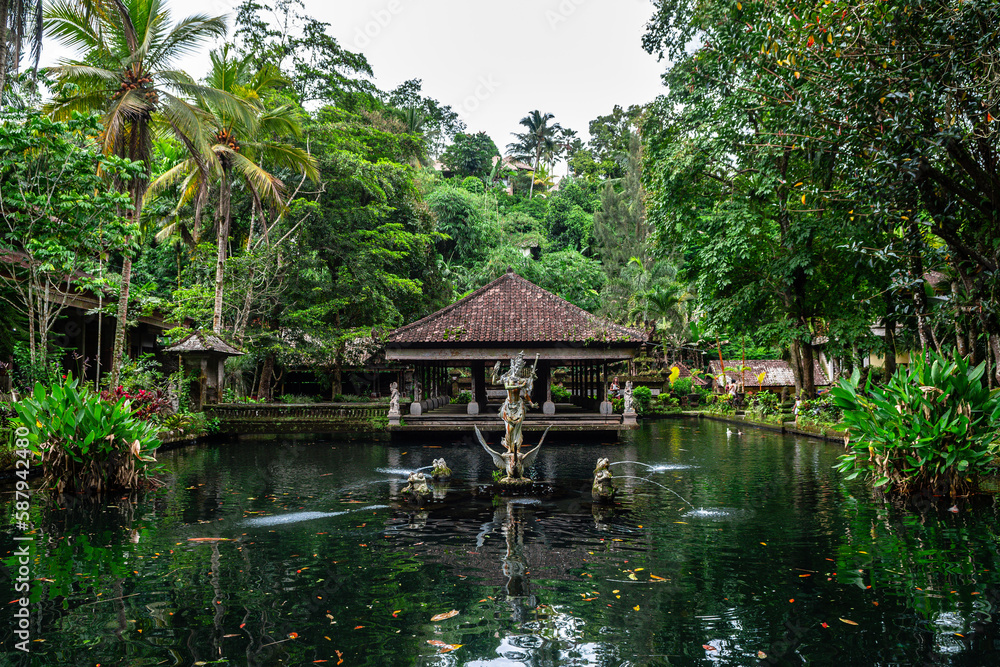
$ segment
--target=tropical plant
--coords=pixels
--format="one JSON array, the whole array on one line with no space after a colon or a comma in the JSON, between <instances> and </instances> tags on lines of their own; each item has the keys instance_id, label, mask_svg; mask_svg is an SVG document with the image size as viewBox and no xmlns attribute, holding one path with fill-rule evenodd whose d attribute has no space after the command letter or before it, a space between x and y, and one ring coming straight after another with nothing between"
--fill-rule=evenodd
<instances>
[{"instance_id":1,"label":"tropical plant","mask_svg":"<svg viewBox=\"0 0 1000 667\"><path fill-rule=\"evenodd\" d=\"M288 83L272 68L266 67L256 72L251 71L252 57L234 58L226 46L220 51L211 51L210 56L212 66L207 79L209 90L226 93L225 104L218 104L219 96L195 93L197 107L203 112L211 138L207 165L204 155L195 148L189 158L163 174L149 186L150 194L181 177L186 178L180 205L195 197L196 228L210 177L219 181L219 200L216 214L217 246L213 331L222 332L224 271L232 219L231 203L234 178L240 178L251 193L253 203L249 234L252 241L255 224L259 219L266 229L268 223L264 216L265 204L279 211L285 206L285 186L269 169L277 167L292 170L314 180L319 179L315 159L302 149L273 138L283 136L301 137L301 129L294 110L289 104L268 108L263 98L264 92ZM232 99L243 101L237 113L232 113ZM195 147L194 141L186 144Z\"/></svg>"},{"instance_id":2,"label":"tropical plant","mask_svg":"<svg viewBox=\"0 0 1000 667\"><path fill-rule=\"evenodd\" d=\"M17 76L24 51L30 48L33 62L33 69L37 72L41 52L43 33L41 19L43 2L27 2L15 0L0 0L0 92L4 91L12 74Z\"/></svg>"},{"instance_id":3,"label":"tropical plant","mask_svg":"<svg viewBox=\"0 0 1000 667\"><path fill-rule=\"evenodd\" d=\"M146 481L155 461L154 451L160 444L156 436L157 426L134 416L132 404L124 398L112 403L105 400L70 376L66 381L46 387L37 382L32 393L13 406L18 416L12 421L13 427L27 430L28 449L38 457L42 466L45 484L57 493L72 492L93 492L99 494L120 489L136 489Z\"/></svg>"},{"instance_id":4,"label":"tropical plant","mask_svg":"<svg viewBox=\"0 0 1000 667\"><path fill-rule=\"evenodd\" d=\"M162 0L55 0L44 12L44 24L47 32L68 47L83 53L80 60L64 60L52 70L60 84L59 93L48 107L56 118L67 118L75 111L98 111L103 114L102 152L145 165L142 173L113 179L115 188L131 195L131 207L124 207L120 214L137 222L148 183L154 133L173 132L195 154L206 155L206 126L203 112L184 98L196 95L227 111L234 118L248 118L244 104L229 94L196 84L187 74L172 67L174 62L208 40L225 35L225 19L197 14L170 26L170 12ZM132 267L132 249L123 248L123 260L115 339L112 357L111 386L117 385L124 348Z\"/></svg>"},{"instance_id":5,"label":"tropical plant","mask_svg":"<svg viewBox=\"0 0 1000 667\"><path fill-rule=\"evenodd\" d=\"M1000 390L992 391L983 384L986 363L973 367L963 357L953 360L932 352L927 360L917 356L909 369L900 368L884 389L867 383L863 391L859 389L860 374L856 370L850 380L842 380L832 391L836 403L844 412L843 420L850 438L848 453L842 456L838 468L852 479L864 474L878 487L904 494L928 489L944 496L963 495L975 489L978 477L996 457L1000 440Z\"/></svg>"},{"instance_id":6,"label":"tropical plant","mask_svg":"<svg viewBox=\"0 0 1000 667\"><path fill-rule=\"evenodd\" d=\"M538 110L534 110L520 120L519 124L525 127L527 131L522 133L513 133L517 141L508 144L508 154L518 159L528 159L533 160L533 169L537 175L541 161L542 155L554 146L558 135L562 129L558 123L548 124L555 116L550 113L542 113ZM533 178L529 193L529 199L533 197L535 179Z\"/></svg>"}]
</instances>

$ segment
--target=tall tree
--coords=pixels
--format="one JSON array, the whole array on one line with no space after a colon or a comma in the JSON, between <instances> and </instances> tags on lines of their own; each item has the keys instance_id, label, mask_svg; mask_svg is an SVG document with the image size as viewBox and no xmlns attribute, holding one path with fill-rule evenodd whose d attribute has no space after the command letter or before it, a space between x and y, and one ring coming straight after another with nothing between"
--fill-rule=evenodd
<instances>
[{"instance_id":1,"label":"tall tree","mask_svg":"<svg viewBox=\"0 0 1000 667\"><path fill-rule=\"evenodd\" d=\"M148 183L154 131L173 131L194 153L206 153L206 126L203 112L183 96L200 95L237 117L248 115L242 103L231 95L196 84L186 73L173 69L174 62L208 40L226 35L225 19L196 14L171 26L170 13L161 0L57 0L46 9L44 22L48 32L67 47L84 53L80 60L64 60L53 70L63 88L49 107L56 118L68 118L75 111L99 111L103 116L103 152L146 165L144 173L114 180L115 187L131 195L132 206L121 214L137 222ZM132 263L131 250L125 247L110 383L117 383L125 343Z\"/></svg>"},{"instance_id":2,"label":"tall tree","mask_svg":"<svg viewBox=\"0 0 1000 667\"><path fill-rule=\"evenodd\" d=\"M526 128L526 132L520 133L513 133L517 141L508 144L508 153L518 159L528 159L533 160L533 168L537 173L543 154L554 147L559 133L562 129L558 123L549 123L555 116L550 113L543 114L538 110L534 110L520 120L519 124ZM534 185L534 177L529 192L529 199L533 197Z\"/></svg>"},{"instance_id":3,"label":"tall tree","mask_svg":"<svg viewBox=\"0 0 1000 667\"><path fill-rule=\"evenodd\" d=\"M208 169L202 167L204 160L201 153L195 152L189 158L161 176L149 189L154 191L182 176L192 176L198 183L197 187L187 188L184 192L202 191L206 177L213 174L218 180L219 197L216 212L216 232L217 250L213 315L213 332L221 332L223 328L224 271L231 227L233 182L237 177L244 182L253 200L249 235L253 236L257 220L267 229L268 220L264 218L264 205L280 210L285 204L285 184L271 172L277 168L286 169L315 180L318 176L315 159L303 150L273 137L301 137L301 129L294 109L288 105L279 105L269 108L263 95L271 88L285 82L271 67L253 73L251 58L234 58L227 47L210 54L212 66L206 81L211 90L221 91L245 102L252 113L231 114L228 105L220 106L210 97L196 95L198 107L204 112L211 138Z\"/></svg>"},{"instance_id":4,"label":"tall tree","mask_svg":"<svg viewBox=\"0 0 1000 667\"><path fill-rule=\"evenodd\" d=\"M26 47L30 48L34 69L37 70L41 53L43 33L42 24L43 0L0 0L0 94L7 87L11 74L16 74L20 69L20 65Z\"/></svg>"}]
</instances>

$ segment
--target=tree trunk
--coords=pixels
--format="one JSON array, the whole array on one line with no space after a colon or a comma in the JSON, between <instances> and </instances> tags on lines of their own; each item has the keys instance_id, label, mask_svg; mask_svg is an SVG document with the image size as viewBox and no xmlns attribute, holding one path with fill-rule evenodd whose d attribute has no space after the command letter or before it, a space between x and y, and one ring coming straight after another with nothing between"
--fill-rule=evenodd
<instances>
[{"instance_id":1,"label":"tree trunk","mask_svg":"<svg viewBox=\"0 0 1000 667\"><path fill-rule=\"evenodd\" d=\"M7 28L10 4L10 0L0 0L0 96L6 87L7 77L8 46L7 44L8 32Z\"/></svg>"},{"instance_id":2,"label":"tree trunk","mask_svg":"<svg viewBox=\"0 0 1000 667\"><path fill-rule=\"evenodd\" d=\"M272 392L272 382L275 365L275 354L272 352L268 352L265 358L264 365L261 376L259 388L257 393L258 399L269 403L272 402L271 396Z\"/></svg>"},{"instance_id":3,"label":"tree trunk","mask_svg":"<svg viewBox=\"0 0 1000 667\"><path fill-rule=\"evenodd\" d=\"M113 354L111 362L111 372L110 387L115 388L119 382L121 361L123 357L127 324L127 316L129 301L129 293L132 265L131 257L126 256L123 261L122 273L120 287L120 295L118 305Z\"/></svg>"},{"instance_id":4,"label":"tree trunk","mask_svg":"<svg viewBox=\"0 0 1000 667\"><path fill-rule=\"evenodd\" d=\"M213 318L213 332L218 333L222 332L222 320L224 281L224 266L226 258L230 223L230 212L231 193L228 170L225 168L220 187L220 218L217 231L217 261L215 281L215 294Z\"/></svg>"}]
</instances>

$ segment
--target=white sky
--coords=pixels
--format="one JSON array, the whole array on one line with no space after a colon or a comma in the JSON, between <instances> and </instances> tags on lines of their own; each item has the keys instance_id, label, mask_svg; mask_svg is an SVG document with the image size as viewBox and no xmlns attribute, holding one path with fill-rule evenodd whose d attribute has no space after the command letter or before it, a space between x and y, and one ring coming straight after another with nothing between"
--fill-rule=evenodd
<instances>
[{"instance_id":1,"label":"white sky","mask_svg":"<svg viewBox=\"0 0 1000 667\"><path fill-rule=\"evenodd\" d=\"M497 3L480 0L305 0L306 13L330 24L329 31L345 48L365 54L373 68L377 87L386 91L411 78L423 79L423 93L455 108L472 132L487 131L503 153L522 117L534 109L555 114L555 121L576 130L586 139L589 120L612 111L613 106L647 103L663 92L660 76L666 67L640 48L644 27L654 11L649 0L503 0ZM237 0L167 0L174 21L195 13L229 16L231 27ZM179 62L181 67L199 79L207 70L207 47L203 55ZM54 42L46 41L42 62L50 63L67 54Z\"/></svg>"}]
</instances>

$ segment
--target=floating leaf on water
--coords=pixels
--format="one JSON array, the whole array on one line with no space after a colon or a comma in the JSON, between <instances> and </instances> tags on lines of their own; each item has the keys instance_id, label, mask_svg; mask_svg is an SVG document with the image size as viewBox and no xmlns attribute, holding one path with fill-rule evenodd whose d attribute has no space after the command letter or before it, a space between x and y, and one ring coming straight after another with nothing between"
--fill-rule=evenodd
<instances>
[{"instance_id":1,"label":"floating leaf on water","mask_svg":"<svg viewBox=\"0 0 1000 667\"><path fill-rule=\"evenodd\" d=\"M840 618L839 620L844 623L850 625L854 626L858 626L859 624L858 623L848 619Z\"/></svg>"},{"instance_id":2,"label":"floating leaf on water","mask_svg":"<svg viewBox=\"0 0 1000 667\"><path fill-rule=\"evenodd\" d=\"M631 580L637 580L637 576L633 573L629 573L628 578Z\"/></svg>"},{"instance_id":3,"label":"floating leaf on water","mask_svg":"<svg viewBox=\"0 0 1000 667\"><path fill-rule=\"evenodd\" d=\"M715 647L710 645L703 645L702 648L707 651L714 651L719 650Z\"/></svg>"},{"instance_id":4,"label":"floating leaf on water","mask_svg":"<svg viewBox=\"0 0 1000 667\"><path fill-rule=\"evenodd\" d=\"M455 610L451 610L451 611L433 616L431 619L432 622L436 622L445 620L453 617L458 615L459 611Z\"/></svg>"},{"instance_id":5,"label":"floating leaf on water","mask_svg":"<svg viewBox=\"0 0 1000 667\"><path fill-rule=\"evenodd\" d=\"M822 622L821 625L823 628L827 628L829 627L827 623L826 622Z\"/></svg>"},{"instance_id":6,"label":"floating leaf on water","mask_svg":"<svg viewBox=\"0 0 1000 667\"><path fill-rule=\"evenodd\" d=\"M757 657L760 659L765 659L767 658L767 654L763 651L758 650L760 651L757 652Z\"/></svg>"},{"instance_id":7,"label":"floating leaf on water","mask_svg":"<svg viewBox=\"0 0 1000 667\"><path fill-rule=\"evenodd\" d=\"M637 605L632 608L636 611L640 611L640 605Z\"/></svg>"},{"instance_id":8,"label":"floating leaf on water","mask_svg":"<svg viewBox=\"0 0 1000 667\"><path fill-rule=\"evenodd\" d=\"M399 616L397 615L403 610L396 610L392 612L392 615L394 618Z\"/></svg>"},{"instance_id":9,"label":"floating leaf on water","mask_svg":"<svg viewBox=\"0 0 1000 667\"><path fill-rule=\"evenodd\" d=\"M651 579L659 581L666 581L666 578L660 577L656 575L651 574L650 577Z\"/></svg>"}]
</instances>

